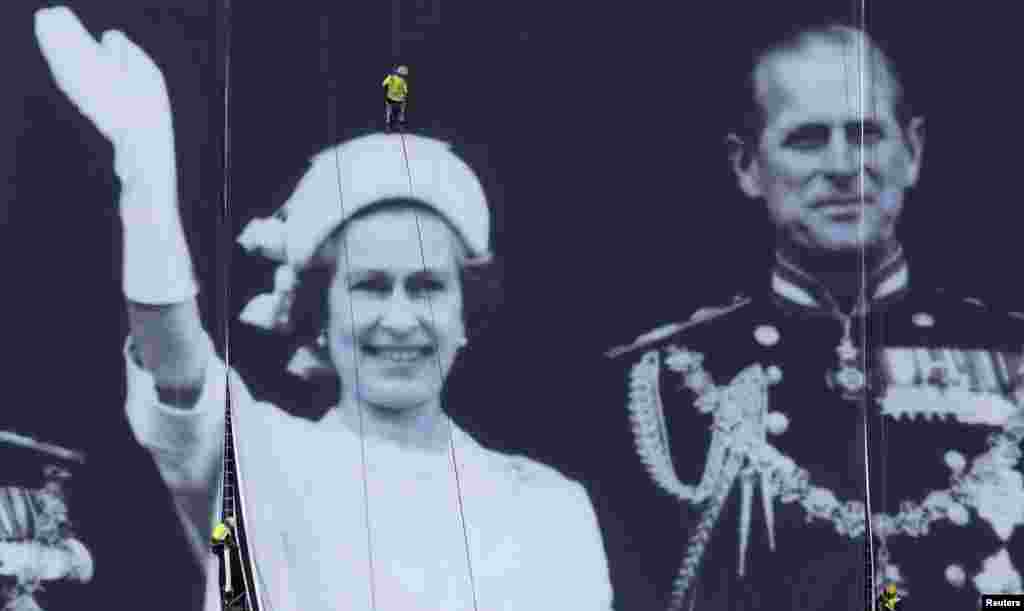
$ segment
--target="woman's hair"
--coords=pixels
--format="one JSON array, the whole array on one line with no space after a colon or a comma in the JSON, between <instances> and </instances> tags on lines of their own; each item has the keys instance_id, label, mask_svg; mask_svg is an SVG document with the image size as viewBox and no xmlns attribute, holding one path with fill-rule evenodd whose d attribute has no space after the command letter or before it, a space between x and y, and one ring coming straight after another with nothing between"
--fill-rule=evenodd
<instances>
[{"instance_id":1,"label":"woman's hair","mask_svg":"<svg viewBox=\"0 0 1024 611\"><path fill-rule=\"evenodd\" d=\"M382 201L362 209L333 230L320 246L317 255L309 266L298 274L291 316L295 340L303 345L311 342L326 329L328 311L328 290L333 280L336 270L335 246L340 243L342 235L352 221L383 211L410 210L430 214L443 220L460 242L459 233L451 223L428 205L418 200L406 198L395 198ZM501 301L502 282L500 265L494 258L476 259L469 257L466 250L462 248L462 254L457 257L463 301L463 315L467 338L471 340L479 336L493 316Z\"/></svg>"}]
</instances>

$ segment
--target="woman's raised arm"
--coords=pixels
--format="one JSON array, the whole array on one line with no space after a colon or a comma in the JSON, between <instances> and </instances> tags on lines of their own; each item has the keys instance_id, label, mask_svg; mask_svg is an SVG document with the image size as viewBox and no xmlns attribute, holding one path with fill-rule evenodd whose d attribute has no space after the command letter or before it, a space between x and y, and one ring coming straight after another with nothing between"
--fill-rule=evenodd
<instances>
[{"instance_id":1,"label":"woman's raised arm","mask_svg":"<svg viewBox=\"0 0 1024 611\"><path fill-rule=\"evenodd\" d=\"M178 209L177 171L171 108L163 75L151 58L120 31L106 31L98 43L69 8L40 9L35 15L35 32L39 47L58 87L114 146L115 171L121 183L119 211L123 229L123 287L131 327L131 352L127 355L128 385L127 414L136 438L150 451L165 482L171 491L198 560L204 566L210 556L206 543L217 510L220 488L225 392L224 370L201 323L196 299L197 287Z\"/></svg>"},{"instance_id":2,"label":"woman's raised arm","mask_svg":"<svg viewBox=\"0 0 1024 611\"><path fill-rule=\"evenodd\" d=\"M192 271L191 260L179 217L176 161L171 108L163 76L151 58L120 31L106 31L97 43L71 10L62 7L38 10L35 17L35 31L39 46L58 87L114 146L116 172L122 186L119 207L123 228L123 287L127 302L135 353L169 403L184 408L199 395L205 369L206 347L195 297L197 290Z\"/></svg>"}]
</instances>

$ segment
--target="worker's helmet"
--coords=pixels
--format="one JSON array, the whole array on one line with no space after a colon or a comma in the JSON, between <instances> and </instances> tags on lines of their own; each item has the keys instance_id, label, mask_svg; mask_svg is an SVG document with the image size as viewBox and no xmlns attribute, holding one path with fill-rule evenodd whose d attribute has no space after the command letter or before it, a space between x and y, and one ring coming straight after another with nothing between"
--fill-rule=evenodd
<instances>
[{"instance_id":1,"label":"worker's helmet","mask_svg":"<svg viewBox=\"0 0 1024 611\"><path fill-rule=\"evenodd\" d=\"M408 76L409 72L409 70L407 66L403 65L399 65L396 69L396 73L402 76Z\"/></svg>"}]
</instances>

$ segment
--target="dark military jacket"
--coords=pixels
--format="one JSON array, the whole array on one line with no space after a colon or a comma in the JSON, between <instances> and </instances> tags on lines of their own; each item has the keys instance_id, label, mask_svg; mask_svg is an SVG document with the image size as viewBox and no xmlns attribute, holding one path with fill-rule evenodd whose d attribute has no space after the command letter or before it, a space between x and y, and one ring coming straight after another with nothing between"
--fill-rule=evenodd
<instances>
[{"instance_id":1,"label":"dark military jacket","mask_svg":"<svg viewBox=\"0 0 1024 611\"><path fill-rule=\"evenodd\" d=\"M34 605L49 609L79 600L93 578L94 561L89 544L80 538L70 508L72 474L84 467L84 457L81 453L10 431L0 431L0 608L30 608Z\"/></svg>"},{"instance_id":2,"label":"dark military jacket","mask_svg":"<svg viewBox=\"0 0 1024 611\"><path fill-rule=\"evenodd\" d=\"M635 571L627 588L637 588L636 574L645 571L661 608L733 611L744 609L871 609L885 584L896 584L904 609L976 609L980 593L1021 592L1024 567L1024 484L1020 460L1024 430L1023 371L1024 317L941 291L909 288L906 264L900 258L871 278L870 300L846 315L812 279L789 264L778 265L770 287L727 305L698 312L690 321L656 330L610 354L625 367L624 400L632 429L633 461L643 467L645 482L599 489L594 494L605 527L610 556L627 553L629 561L611 558L613 577ZM632 611L629 592L624 592L618 608Z\"/></svg>"}]
</instances>

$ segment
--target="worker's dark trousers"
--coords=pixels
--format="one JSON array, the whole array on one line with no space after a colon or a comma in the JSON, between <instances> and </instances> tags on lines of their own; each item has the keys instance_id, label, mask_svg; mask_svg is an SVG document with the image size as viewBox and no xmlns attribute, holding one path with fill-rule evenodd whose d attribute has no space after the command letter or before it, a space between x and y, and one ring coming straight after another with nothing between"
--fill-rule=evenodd
<instances>
[{"instance_id":1,"label":"worker's dark trousers","mask_svg":"<svg viewBox=\"0 0 1024 611\"><path fill-rule=\"evenodd\" d=\"M397 102L386 98L386 128L391 129L398 125L405 125L405 114L406 102Z\"/></svg>"}]
</instances>

